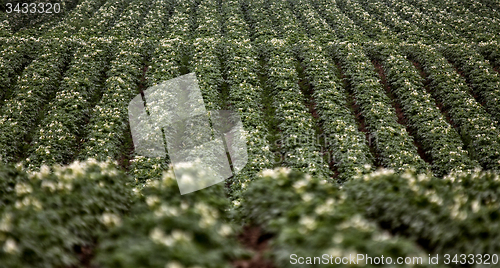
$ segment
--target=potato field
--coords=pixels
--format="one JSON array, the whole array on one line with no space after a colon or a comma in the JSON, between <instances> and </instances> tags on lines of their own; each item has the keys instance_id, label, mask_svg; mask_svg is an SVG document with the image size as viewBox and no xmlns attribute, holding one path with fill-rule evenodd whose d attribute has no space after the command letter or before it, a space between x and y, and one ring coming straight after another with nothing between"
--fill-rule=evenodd
<instances>
[{"instance_id":1,"label":"potato field","mask_svg":"<svg viewBox=\"0 0 500 268\"><path fill-rule=\"evenodd\" d=\"M0 2L0 268L209 268L380 267L498 267L500 255L500 0L58 0L21 2ZM195 72L207 110L229 110L238 112L246 132L248 161L243 170L221 183L181 196L169 155L148 158L135 152L127 107L134 97L162 82Z\"/></svg>"}]
</instances>

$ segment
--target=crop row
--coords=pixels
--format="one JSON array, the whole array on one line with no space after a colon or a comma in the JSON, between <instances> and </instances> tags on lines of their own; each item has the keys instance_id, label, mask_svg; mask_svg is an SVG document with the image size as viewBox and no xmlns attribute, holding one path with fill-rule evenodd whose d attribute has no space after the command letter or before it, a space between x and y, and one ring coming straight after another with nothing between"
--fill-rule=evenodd
<instances>
[{"instance_id":1,"label":"crop row","mask_svg":"<svg viewBox=\"0 0 500 268\"><path fill-rule=\"evenodd\" d=\"M151 61L145 74L146 86L149 87L157 85L181 75L182 65L190 50L188 46L192 24L190 16L190 10L191 4L187 2L181 2L176 5L171 17L169 19L166 28L165 38L161 39L154 47L154 51L151 54ZM160 177L163 170L165 170L170 161L167 155L154 158L135 154L131 160L130 173L135 179L137 183L143 185L147 179ZM146 109L148 108L146 103Z\"/></svg>"},{"instance_id":2,"label":"crop row","mask_svg":"<svg viewBox=\"0 0 500 268\"><path fill-rule=\"evenodd\" d=\"M408 42L421 42L428 43L432 41L430 37L428 32L419 30L418 26L404 19L391 7L380 1L372 0L363 3L366 10L373 16L378 20L382 22L386 25L392 29L391 34L396 35L400 40L404 40Z\"/></svg>"},{"instance_id":3,"label":"crop row","mask_svg":"<svg viewBox=\"0 0 500 268\"><path fill-rule=\"evenodd\" d=\"M152 2L152 3L148 13L144 20L144 25L143 23L142 28L139 32L141 35L141 37L149 46L161 39L163 39L169 20L168 18L173 11L175 7L175 1L171 0L167 1L161 0L156 0ZM151 49L146 52L149 53Z\"/></svg>"},{"instance_id":4,"label":"crop row","mask_svg":"<svg viewBox=\"0 0 500 268\"><path fill-rule=\"evenodd\" d=\"M90 110L90 122L85 126L82 151L79 152L79 158L84 159L91 157L101 161L109 159L116 160L120 157L123 149L122 146L126 140L125 134L128 128L128 119L127 106L129 101L138 93L137 86L139 82L139 78L142 73L141 66L142 56L138 51L141 47L141 42L137 40L132 39L120 42L115 46L120 52L114 56L110 63L106 81L104 82L101 100Z\"/></svg>"},{"instance_id":5,"label":"crop row","mask_svg":"<svg viewBox=\"0 0 500 268\"><path fill-rule=\"evenodd\" d=\"M472 151L468 152L470 153L471 157L478 159L483 166L484 167L485 167L485 163L489 161L490 160L487 160L483 157L481 157L477 158L477 155ZM462 136L462 138L464 142L468 149L470 149L469 145L468 147L469 141L471 139L464 138L464 136ZM467 95L463 95L464 97L469 99L473 97L472 96L465 94ZM496 154L496 150L494 148L491 153L491 154L495 155ZM369 29L365 29L370 31L374 29L370 28ZM476 101L472 99L471 101L475 102ZM493 139L493 136L491 136L490 139ZM455 73L454 73L454 75L459 75ZM495 159L495 156L493 156L493 159ZM485 149L479 149L482 150L487 150ZM492 161L496 162L495 160ZM355 35L355 33L352 34ZM477 102L476 105L478 105ZM441 60L443 60L442 58ZM466 89L465 87L464 89ZM496 143L495 141L494 143ZM490 166L491 168L491 165Z\"/></svg>"},{"instance_id":6,"label":"crop row","mask_svg":"<svg viewBox=\"0 0 500 268\"><path fill-rule=\"evenodd\" d=\"M0 70L0 106L4 99L10 98L10 95L13 94L14 86L17 81L17 74L22 71L27 64L37 56L35 52L39 50L41 40L34 38L23 38L11 37L9 38L5 38L5 42L1 47Z\"/></svg>"},{"instance_id":7,"label":"crop row","mask_svg":"<svg viewBox=\"0 0 500 268\"><path fill-rule=\"evenodd\" d=\"M70 37L78 32L83 25L87 25L92 16L96 14L95 13L103 4L105 0L85 0L80 2L77 6L65 15L61 21L54 20L47 23L42 24L38 29L27 29L27 33L20 31L15 34L18 35L26 35L43 36L49 38L57 37L61 38L66 37Z\"/></svg>"},{"instance_id":8,"label":"crop row","mask_svg":"<svg viewBox=\"0 0 500 268\"><path fill-rule=\"evenodd\" d=\"M477 49L477 51L481 53L490 63L493 67L497 68L497 72L500 72L500 54L499 49L500 45L499 42L495 41L490 41L492 42L481 42L476 45Z\"/></svg>"},{"instance_id":9,"label":"crop row","mask_svg":"<svg viewBox=\"0 0 500 268\"><path fill-rule=\"evenodd\" d=\"M463 42L465 39L459 36L454 30L450 28L452 26L443 23L433 18L434 17L424 13L417 8L403 1L389 0L385 0L386 4L394 9L403 19L407 20L411 23L415 23L421 30L428 33L429 38L445 42Z\"/></svg>"},{"instance_id":10,"label":"crop row","mask_svg":"<svg viewBox=\"0 0 500 268\"><path fill-rule=\"evenodd\" d=\"M338 40L354 42L355 43L368 41L370 40L365 34L363 30L359 26L354 23L354 21L347 16L334 4L326 0L312 0L311 2L315 9L317 13L321 15L334 31L335 35L338 39ZM332 42L335 40L329 40Z\"/></svg>"},{"instance_id":11,"label":"crop row","mask_svg":"<svg viewBox=\"0 0 500 268\"><path fill-rule=\"evenodd\" d=\"M406 54L410 56L421 64L423 69L428 76L433 95L444 107L462 138L472 159L476 159L485 169L498 169L500 162L500 133L495 123L491 117L484 109L469 93L469 89L464 78L462 78L436 49L425 45L407 45L402 47Z\"/></svg>"},{"instance_id":12,"label":"crop row","mask_svg":"<svg viewBox=\"0 0 500 268\"><path fill-rule=\"evenodd\" d=\"M106 40L92 39L87 42L82 42L77 50L68 70L65 75L57 92L55 99L49 102L47 114L41 121L34 135L33 141L31 145L29 158L27 160L31 168L35 168L39 167L43 164L68 163L74 159L77 152L76 147L82 134L81 132L85 122L85 118L90 105L90 101L99 91L98 86L102 79L103 73L107 64L110 42Z\"/></svg>"},{"instance_id":13,"label":"crop row","mask_svg":"<svg viewBox=\"0 0 500 268\"><path fill-rule=\"evenodd\" d=\"M345 181L352 177L359 172L363 171L362 167L365 165L373 165L372 158L367 142L363 134L357 128L356 120L351 110L347 108L347 104L346 93L341 86L342 84L335 74L334 65L323 55L324 48L311 42L304 42L302 54L303 55L306 74L310 80L314 90L313 97L316 104L316 109L322 121L322 126L325 137L328 139L329 151L333 153L336 168L340 175L340 180Z\"/></svg>"},{"instance_id":14,"label":"crop row","mask_svg":"<svg viewBox=\"0 0 500 268\"><path fill-rule=\"evenodd\" d=\"M458 45L443 45L440 50L443 55L448 59L461 71L472 88L472 92L478 95L480 101L488 113L498 122L500 122L500 75L492 69L490 65L481 55L466 44L462 44Z\"/></svg>"},{"instance_id":15,"label":"crop row","mask_svg":"<svg viewBox=\"0 0 500 268\"><path fill-rule=\"evenodd\" d=\"M4 161L11 162L18 158L21 152L26 149L25 138L35 126L36 120L42 116L43 108L57 92L65 67L69 63L74 47L78 45L74 40L68 39L54 39L46 44L42 49L39 57L31 62L23 72L16 85L14 90L15 94L2 106L1 119L2 128L0 130L0 154Z\"/></svg>"},{"instance_id":16,"label":"crop row","mask_svg":"<svg viewBox=\"0 0 500 268\"><path fill-rule=\"evenodd\" d=\"M492 70L492 68L473 47L463 43L460 45L437 45L441 52L447 57L449 61L453 62L457 68L464 73L475 94L477 94L488 112L498 121L498 105L499 95L498 91L499 85L499 81L498 74ZM365 30L376 33L378 28L374 26L373 20L364 19L363 22L365 26ZM413 36L417 36L421 31L417 28L409 28L409 26L405 29ZM348 5L352 9L353 5ZM386 8L383 12L387 12ZM459 39L466 42L458 37L456 37ZM402 24L406 26L408 24Z\"/></svg>"},{"instance_id":17,"label":"crop row","mask_svg":"<svg viewBox=\"0 0 500 268\"><path fill-rule=\"evenodd\" d=\"M263 90L259 82L257 66L259 65L257 51L250 41L248 24L244 20L244 16L240 8L240 4L238 0L225 1L222 5L222 12L225 17L225 22L224 29L225 35L223 47L224 54L223 59L225 67L223 71L226 76L225 80L228 85L228 102L231 109L238 112L244 127L247 132L247 142L248 162L243 170L231 179L230 196L235 199L239 191L244 190L249 181L253 180L257 172L266 168L270 168L272 164L272 155L267 137L268 131L264 121L264 116L262 104L263 100Z\"/></svg>"},{"instance_id":18,"label":"crop row","mask_svg":"<svg viewBox=\"0 0 500 268\"><path fill-rule=\"evenodd\" d=\"M398 124L395 111L388 96L387 96L371 63L367 56L363 53L362 46L349 43L347 44L335 44L333 48L338 59L342 63L342 67L347 78L355 94L356 100L366 121L368 129L375 135L375 146L381 157L381 161L384 167L393 168L398 171L402 171L411 166L421 171L428 169L428 165L420 157L417 153L417 149L413 143L413 138L409 135L404 126Z\"/></svg>"},{"instance_id":19,"label":"crop row","mask_svg":"<svg viewBox=\"0 0 500 268\"><path fill-rule=\"evenodd\" d=\"M79 33L83 36L102 36L108 32L120 18L120 15L127 6L134 1L111 0L105 2L95 13L92 17L90 17L87 25L79 29Z\"/></svg>"},{"instance_id":20,"label":"crop row","mask_svg":"<svg viewBox=\"0 0 500 268\"><path fill-rule=\"evenodd\" d=\"M89 123L86 128L83 149L78 158L86 158L91 157L102 161L106 159L118 159L123 153L124 147L128 138L126 134L128 130L128 114L127 107L131 99L140 93L138 87L141 82L140 78L143 74L142 66L143 54L145 45L145 41L133 39L131 40L124 40L117 44L117 49L118 53L114 55L114 59L110 62L106 80L103 87L103 94L99 102L92 110ZM162 20L168 10L166 2L157 0L153 2L151 10L147 16L147 20L139 31L151 37L154 34L151 29L165 29Z\"/></svg>"},{"instance_id":21,"label":"crop row","mask_svg":"<svg viewBox=\"0 0 500 268\"><path fill-rule=\"evenodd\" d=\"M464 147L462 141L452 134L456 130L451 130L449 124L444 119L437 108L433 105L434 101L430 96L415 92L416 88L423 90L421 83L417 82L419 77L418 73L413 73L413 77L409 71L412 67L406 64L407 68L407 72L398 72L396 71L390 74L397 74L398 78L402 78L401 75L409 75L406 79L412 77L411 83L408 81L393 79L393 87L399 100L403 105L403 111L410 122L410 126L416 131L416 137L420 143L424 144L424 149L429 156L434 160L433 169L436 175L442 176L455 168L462 169L470 169L475 165L466 157L467 153L460 148ZM370 27L366 29L368 31L377 32L377 27L372 27L372 20L365 21ZM448 160L452 160L462 163L455 166ZM422 131L428 128L435 129L430 132ZM393 65L393 68L399 68L403 66ZM398 61L403 65L407 61ZM448 139L443 139L443 135L448 136ZM450 141L451 145L442 140ZM360 9L357 14L363 14ZM423 120L424 113L427 118ZM418 98L423 98L418 101L415 100ZM448 149L443 149L444 145ZM417 112L420 107L420 113ZM412 87L416 87L412 91ZM421 111L431 111L429 112L423 112Z\"/></svg>"},{"instance_id":22,"label":"crop row","mask_svg":"<svg viewBox=\"0 0 500 268\"><path fill-rule=\"evenodd\" d=\"M127 7L123 11L119 16L116 22L111 29L110 35L121 39L122 40L126 40L130 38L136 38L142 35L141 28L144 23L148 13L151 12L150 7L155 0L147 0L145 1L131 1Z\"/></svg>"},{"instance_id":23,"label":"crop row","mask_svg":"<svg viewBox=\"0 0 500 268\"><path fill-rule=\"evenodd\" d=\"M461 3L459 3L455 0L446 0L438 3L409 0L406 3L413 5L421 10L428 15L431 16L468 40L471 40L476 42L498 40L498 37L493 33L500 31L500 22L498 18L479 15L472 12Z\"/></svg>"},{"instance_id":24,"label":"crop row","mask_svg":"<svg viewBox=\"0 0 500 268\"><path fill-rule=\"evenodd\" d=\"M430 169L428 164L423 161L417 153L417 148L413 143L413 139L402 125L398 124L395 111L391 104L390 100L384 91L370 61L363 51L361 46L354 43L346 43L330 42L326 48L332 50L334 58L339 61L352 89L356 99L356 103L360 106L361 113L365 119L368 128L370 132L374 137L374 145L381 158L382 165L400 171L412 166L418 170L422 171ZM332 24L334 29L343 29L344 32L340 32L341 35L346 37L350 41L360 41L368 39L363 31L359 30L352 21L343 14L338 7L330 3L322 2L316 2L322 6L322 13L328 20ZM325 24L317 24L323 28Z\"/></svg>"},{"instance_id":25,"label":"crop row","mask_svg":"<svg viewBox=\"0 0 500 268\"><path fill-rule=\"evenodd\" d=\"M17 36L3 39L1 56L2 55L0 68L1 90L3 95L1 95L2 99L9 95L4 93L12 93L13 87L16 81L15 73L21 70L32 60L38 56L40 52L41 42L48 42L42 40L49 40L56 37L70 36L71 33L76 33L76 27L70 25L82 20L88 19L99 6L99 1L91 0L84 1L79 5L55 27L49 30L40 38Z\"/></svg>"},{"instance_id":26,"label":"crop row","mask_svg":"<svg viewBox=\"0 0 500 268\"><path fill-rule=\"evenodd\" d=\"M90 39L87 44L82 44L81 48L76 54L63 80L60 90L53 101L49 104L50 108L38 129L29 159L30 167L38 167L43 163L50 165L57 163L68 163L75 159L80 140L84 135L85 127L93 105L102 97L102 83L106 69L112 55L117 53L111 49L115 42L110 37L103 40ZM134 25L141 21L142 15L142 3L136 1L131 3L126 11L132 13L134 17L121 17L118 22ZM117 36L123 34L122 29L118 26L111 29L111 33ZM105 26L99 27L95 25L94 30L101 31Z\"/></svg>"},{"instance_id":27,"label":"crop row","mask_svg":"<svg viewBox=\"0 0 500 268\"><path fill-rule=\"evenodd\" d=\"M328 144L328 150L333 153L336 168L339 173L339 180L345 181L364 170L364 165L373 165L373 160L371 155L364 135L357 129L357 125L355 117L352 111L348 108L347 99L347 95L342 86L342 83L336 74L336 69L328 53L323 46L313 41L307 41L306 36L303 39L300 43L300 51L299 56L303 65L305 66L305 73L309 80L313 88L313 92L312 96L316 105L316 109L322 124L323 133ZM321 18L317 15L312 6L304 1L296 1L293 6L299 10L298 14L305 14L297 19L303 20L303 24L308 31L310 36L321 36L321 43L325 44L334 39L334 36L330 33L328 24Z\"/></svg>"},{"instance_id":28,"label":"crop row","mask_svg":"<svg viewBox=\"0 0 500 268\"><path fill-rule=\"evenodd\" d=\"M54 25L64 17L68 13L77 6L80 1L76 0L61 0L56 2L58 6L54 6L55 3L52 3L52 7L46 3L36 0L27 4L22 3L16 8L17 3L11 2L12 12L8 13L8 16L10 20L11 26L13 32L23 32L23 34L31 34L34 29L36 33L37 28L41 25L45 25L50 24ZM7 3L4 2L3 7L3 12L7 11ZM43 8L40 4L44 4Z\"/></svg>"},{"instance_id":29,"label":"crop row","mask_svg":"<svg viewBox=\"0 0 500 268\"><path fill-rule=\"evenodd\" d=\"M196 11L197 26L194 30L190 46L191 57L188 70L197 74L199 86L205 103L205 108L209 111L221 110L221 105L219 93L219 88L223 82L221 63L218 54L222 42L220 15L217 9L217 2L212 0L201 2Z\"/></svg>"},{"instance_id":30,"label":"crop row","mask_svg":"<svg viewBox=\"0 0 500 268\"><path fill-rule=\"evenodd\" d=\"M412 128L415 133L416 138L421 143L426 154L430 156L432 163L432 168L435 175L440 177L452 171L463 171L470 170L480 165L475 161L471 161L467 152L463 148L465 147L456 130L448 123L436 104L431 95L424 89L423 80L415 66L408 60L397 52L395 48L384 49L380 45L377 49L379 53L384 54L379 58L383 63L385 74L393 92L396 96L408 121L408 125Z\"/></svg>"},{"instance_id":31,"label":"crop row","mask_svg":"<svg viewBox=\"0 0 500 268\"><path fill-rule=\"evenodd\" d=\"M360 3L354 0L340 0L335 2L340 10L341 10L348 16L358 25L365 30L364 33L372 40L391 42L395 40L395 35L392 34L390 29L367 12L363 7L364 3Z\"/></svg>"},{"instance_id":32,"label":"crop row","mask_svg":"<svg viewBox=\"0 0 500 268\"><path fill-rule=\"evenodd\" d=\"M436 35L431 35L433 31L426 31L427 27L437 27L419 18L419 13L415 12L409 6L405 8L401 7L395 9L395 6L385 4L374 0L362 3L363 7L368 11L370 15L374 15L378 20L389 26L392 30L390 34L398 36L399 40L404 40L411 43L420 42L431 45L437 42L439 47L443 42L460 42L465 45L467 43L465 37L460 37L454 32L455 39L443 39ZM495 66L500 66L496 62L500 62L497 51L499 46L490 35L491 30L486 29L481 33L474 31L474 27L471 23L471 31L461 33L467 35L472 34L478 40L488 40L490 41L478 43L477 48L479 52L489 60ZM453 12L470 14L468 16L476 18L468 9L463 10L463 5L455 5L448 3L445 7L457 9ZM377 31L376 24L365 24L364 25L368 31ZM476 53L473 48L466 46L467 53L472 54ZM461 20L461 18L454 18L454 21ZM446 25L453 26L453 23ZM425 27L421 29L418 27ZM421 23L426 25L422 26Z\"/></svg>"},{"instance_id":33,"label":"crop row","mask_svg":"<svg viewBox=\"0 0 500 268\"><path fill-rule=\"evenodd\" d=\"M476 52L474 47L467 44L466 40L452 32L450 33L455 35L455 39L449 40L440 39L436 38L432 39L428 37L424 39L415 39L416 36L423 36L426 34L417 27L395 14L394 11L386 7L380 7L380 3L374 2L369 5L369 11L375 11L379 19L384 19L385 22L391 22L397 25L396 34L399 28L404 34L404 40L411 36L411 41L422 41L431 43L440 42L437 46L442 48L441 51L446 52L445 55L451 61L456 62L457 68L464 68L471 72L484 73L476 78L478 80L473 83L476 87L479 83L483 85L478 91L487 90L485 84L487 84L491 87L490 92L499 86L493 84L489 84L491 80L496 81L495 74L489 74L490 70L486 71L481 71L481 69L489 69L486 62L481 63L478 61L484 61L481 55ZM348 9L357 11L352 11L355 15L364 14L356 21L368 32L375 32L378 36L383 35L385 37L379 37L379 41L384 41L387 37L386 33L392 36L390 31L380 30L379 21L371 19L368 13L363 11L360 4L348 0ZM495 62L494 50L499 48L492 43L483 43L482 47L485 48L484 54L492 55ZM462 65L471 65L467 61L468 57L474 57L475 61L474 66L465 67ZM459 45L441 45L441 41L450 42L459 41ZM385 14L390 11L396 19L389 20ZM460 45L461 52L452 48ZM390 42L398 42L396 38ZM408 13L408 15L414 13ZM494 109L493 107L488 109Z\"/></svg>"},{"instance_id":34,"label":"crop row","mask_svg":"<svg viewBox=\"0 0 500 268\"><path fill-rule=\"evenodd\" d=\"M258 45L267 50L267 76L272 88L271 92L273 100L273 105L276 109L276 116L279 122L278 127L283 138L280 145L280 149L283 156L283 165L299 169L321 177L330 177L331 173L321 154L319 145L315 141L316 135L313 118L305 105L305 98L298 85L299 78L295 65L295 59L291 49L295 39L293 30L296 26L294 22L289 20L294 16L290 14L281 14L277 12L284 10L283 3L273 3L269 8L264 9L263 3L255 2L253 13L255 20L261 22L268 22L272 17L275 23L274 27L280 29L275 36L270 36L270 40L263 35L257 37L256 41ZM272 33L271 25L267 23L262 23L255 28L271 28L259 30L264 33ZM278 39L279 34L286 38Z\"/></svg>"},{"instance_id":35,"label":"crop row","mask_svg":"<svg viewBox=\"0 0 500 268\"><path fill-rule=\"evenodd\" d=\"M330 49L333 49L335 58L341 63L344 73L348 79L356 98L356 103L360 106L361 112L365 119L369 130L375 137L375 147L380 156L383 165L401 171L411 166L419 170L428 170L428 165L418 156L416 148L413 144L413 139L406 131L406 129L397 123L395 111L390 103L390 99L385 93L374 70L372 65L367 56L363 52L361 46L351 43L331 43ZM361 40L365 39L363 32L356 29L349 20L345 19L338 22L339 24L336 28L345 28L350 31L351 35L350 39L357 40ZM339 9L334 6L327 3L322 3L326 7L323 11L326 17L330 19L342 16ZM343 21L349 24L343 25L340 24Z\"/></svg>"}]
</instances>

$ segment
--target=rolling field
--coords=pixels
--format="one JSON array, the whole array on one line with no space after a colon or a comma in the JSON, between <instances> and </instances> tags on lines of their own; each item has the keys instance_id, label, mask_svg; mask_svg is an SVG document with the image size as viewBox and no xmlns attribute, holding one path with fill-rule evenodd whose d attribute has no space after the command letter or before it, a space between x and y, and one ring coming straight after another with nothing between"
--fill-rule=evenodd
<instances>
[{"instance_id":1,"label":"rolling field","mask_svg":"<svg viewBox=\"0 0 500 268\"><path fill-rule=\"evenodd\" d=\"M60 13L24 12L5 2L0 8L0 267L165 267L169 268L222 267L292 267L341 266L496 267L500 253L500 6L499 0L227 0L60 0ZM152 86L194 71L197 77L207 110L232 110L238 112L246 130L248 161L243 171L217 185L181 196L168 156L149 158L135 153L129 123L128 102ZM341 263L352 256L364 257L357 263ZM367 260L385 256L385 264ZM433 256L439 256L439 263L428 263ZM404 261L420 259L425 263L415 264Z\"/></svg>"}]
</instances>

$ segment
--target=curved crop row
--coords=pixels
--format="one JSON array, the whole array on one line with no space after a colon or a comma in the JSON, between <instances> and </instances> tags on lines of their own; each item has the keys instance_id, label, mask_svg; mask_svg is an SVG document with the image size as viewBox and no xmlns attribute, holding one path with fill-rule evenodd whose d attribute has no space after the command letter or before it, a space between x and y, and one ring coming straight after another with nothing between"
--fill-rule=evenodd
<instances>
[{"instance_id":1,"label":"curved crop row","mask_svg":"<svg viewBox=\"0 0 500 268\"><path fill-rule=\"evenodd\" d=\"M314 39L318 42L319 45L323 46L329 42L333 42L337 38L324 18L319 15L309 1L303 0L294 0L289 2L292 10L295 10L295 14L298 20L302 22L302 25L309 36L314 36Z\"/></svg>"},{"instance_id":2,"label":"curved crop row","mask_svg":"<svg viewBox=\"0 0 500 268\"><path fill-rule=\"evenodd\" d=\"M144 0L142 1L131 1L127 8L123 10L118 19L111 29L110 35L118 38L121 40L126 40L132 38L137 38L144 33L140 32L142 26L146 21L145 19L147 15L154 0Z\"/></svg>"},{"instance_id":3,"label":"curved crop row","mask_svg":"<svg viewBox=\"0 0 500 268\"><path fill-rule=\"evenodd\" d=\"M59 0L57 3L60 9L58 13L54 6L49 12L34 12L30 12L33 6L28 5L24 6L21 2L21 6L16 8L17 2L10 2L13 10L7 15L10 21L12 30L16 36L39 36L44 33L42 31L48 29L45 27L39 28L40 26L46 26L50 25L53 26L64 17L66 12L70 12L81 1L77 0ZM2 11L6 12L8 2L3 1L2 4ZM35 0L37 1L29 2L37 5L41 3L46 4L46 2ZM47 5L44 5L44 9L47 9Z\"/></svg>"},{"instance_id":4,"label":"curved crop row","mask_svg":"<svg viewBox=\"0 0 500 268\"><path fill-rule=\"evenodd\" d=\"M144 20L142 27L139 32L140 35L147 45L148 50L146 54L150 54L152 52L154 44L165 37L165 33L169 21L169 17L175 6L175 1L171 0L166 1L164 0L154 0L151 6L147 15Z\"/></svg>"},{"instance_id":5,"label":"curved crop row","mask_svg":"<svg viewBox=\"0 0 500 268\"><path fill-rule=\"evenodd\" d=\"M5 43L1 45L0 58L0 106L5 99L9 99L14 90L14 86L17 81L16 73L21 72L24 66L28 64L37 56L36 53L42 45L43 41L36 38L25 38L12 37L8 38L5 38Z\"/></svg>"},{"instance_id":6,"label":"curved crop row","mask_svg":"<svg viewBox=\"0 0 500 268\"><path fill-rule=\"evenodd\" d=\"M375 135L375 146L381 157L381 161L384 167L392 168L400 172L410 167L413 167L420 171L428 170L429 166L421 159L413 142L413 138L409 135L405 128L397 122L396 113L390 103L390 99L386 94L372 65L360 46L350 43L334 44L332 48L335 52L336 56L341 63L345 74L349 80L356 97L356 101L359 106L367 124L368 129Z\"/></svg>"},{"instance_id":7,"label":"curved crop row","mask_svg":"<svg viewBox=\"0 0 500 268\"><path fill-rule=\"evenodd\" d=\"M131 1L115 0L110 0L105 2L89 20L87 26L80 29L79 32L84 36L102 36L111 29L118 20L119 20L121 12L131 3Z\"/></svg>"},{"instance_id":8,"label":"curved crop row","mask_svg":"<svg viewBox=\"0 0 500 268\"><path fill-rule=\"evenodd\" d=\"M83 128L90 107L91 101L99 92L99 85L102 79L109 56L112 42L106 39L91 38L88 42L82 42L77 50L68 70L63 78L58 92L54 100L49 103L49 108L45 117L40 123L34 137L29 158L27 160L30 168L34 169L38 168L43 164L52 165L56 163L65 164L70 162L74 159L77 152L77 145L82 134Z\"/></svg>"},{"instance_id":9,"label":"curved crop row","mask_svg":"<svg viewBox=\"0 0 500 268\"><path fill-rule=\"evenodd\" d=\"M462 71L466 79L470 84L473 92L479 96L479 99L487 112L489 112L496 121L500 123L500 74L494 71L489 64L481 55L466 44L461 44L459 45L442 45L440 50L445 57L449 60L461 71Z\"/></svg>"},{"instance_id":10,"label":"curved crop row","mask_svg":"<svg viewBox=\"0 0 500 268\"><path fill-rule=\"evenodd\" d=\"M390 34L397 35L399 39L404 40L408 42L422 42L428 44L433 43L433 39L431 39L428 32L420 30L416 25L403 18L391 7L386 5L382 2L377 0L369 0L362 3L366 10L373 16L390 27L392 31Z\"/></svg>"},{"instance_id":11,"label":"curved crop row","mask_svg":"<svg viewBox=\"0 0 500 268\"><path fill-rule=\"evenodd\" d=\"M53 27L47 30L43 35L48 38L57 37L61 37L65 36L68 37L76 33L81 29L82 25L88 26L88 24L92 18L99 9L103 4L106 0L83 0L68 14L64 16L63 20L59 22ZM42 30L43 25L40 29Z\"/></svg>"},{"instance_id":12,"label":"curved crop row","mask_svg":"<svg viewBox=\"0 0 500 268\"><path fill-rule=\"evenodd\" d=\"M375 18L370 14L364 10L361 4L353 0L337 0L335 2L339 8L341 10L347 14L352 20L365 30L366 36L373 40L391 42L395 41L395 36L390 29Z\"/></svg>"},{"instance_id":13,"label":"curved crop row","mask_svg":"<svg viewBox=\"0 0 500 268\"><path fill-rule=\"evenodd\" d=\"M466 42L467 40L457 34L451 25L447 25L433 18L434 17L424 13L417 8L408 3L406 3L403 1L389 0L385 0L386 4L394 9L403 18L407 20L411 23L415 23L421 30L427 32L430 38L436 41L449 42Z\"/></svg>"},{"instance_id":14,"label":"curved crop row","mask_svg":"<svg viewBox=\"0 0 500 268\"><path fill-rule=\"evenodd\" d=\"M70 39L54 39L46 44L42 49L38 58L32 61L30 65L24 70L15 87L15 94L10 100L6 101L2 109L0 121L2 128L0 128L0 155L5 162L11 162L17 159L22 151L26 150L24 142L24 138L28 135L39 117L42 116L40 108L43 108L57 92L63 73L65 67L68 63L76 42Z\"/></svg>"},{"instance_id":15,"label":"curved crop row","mask_svg":"<svg viewBox=\"0 0 500 268\"><path fill-rule=\"evenodd\" d=\"M432 158L432 168L435 175L440 177L452 171L465 171L478 167L478 163L469 159L467 151L461 149L465 147L456 130L449 124L436 106L435 102L429 93L425 92L421 77L416 68L404 57L398 54L391 53L383 60L383 64L388 81L402 106L403 111L408 121L410 127L414 129L417 138L423 146L424 151Z\"/></svg>"},{"instance_id":16,"label":"curved crop row","mask_svg":"<svg viewBox=\"0 0 500 268\"><path fill-rule=\"evenodd\" d=\"M478 52L482 54L490 63L493 67L497 68L497 72L500 72L500 43L496 41L492 41L488 42L481 42L476 45Z\"/></svg>"},{"instance_id":17,"label":"curved crop row","mask_svg":"<svg viewBox=\"0 0 500 268\"><path fill-rule=\"evenodd\" d=\"M315 8L318 13L326 20L333 30L337 39L344 41L348 41L356 43L361 42L365 42L371 40L364 34L366 33L347 16L340 11L336 4L331 2L327 0L312 0L311 2Z\"/></svg>"},{"instance_id":18,"label":"curved crop row","mask_svg":"<svg viewBox=\"0 0 500 268\"><path fill-rule=\"evenodd\" d=\"M469 93L469 89L465 81L453 68L446 60L443 56L438 53L435 48L423 45L407 45L402 47L406 54L419 62L429 77L434 97L443 104L451 119L456 126L468 151L471 158L476 159L485 169L499 169L500 165L500 132L491 117L484 109Z\"/></svg>"}]
</instances>

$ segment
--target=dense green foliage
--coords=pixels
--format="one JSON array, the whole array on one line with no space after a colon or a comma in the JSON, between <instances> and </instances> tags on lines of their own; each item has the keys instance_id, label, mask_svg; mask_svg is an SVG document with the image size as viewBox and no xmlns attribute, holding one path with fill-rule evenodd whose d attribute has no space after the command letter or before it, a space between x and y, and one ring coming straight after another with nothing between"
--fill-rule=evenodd
<instances>
[{"instance_id":1,"label":"dense green foliage","mask_svg":"<svg viewBox=\"0 0 500 268\"><path fill-rule=\"evenodd\" d=\"M55 267L65 265L74 265L79 262L74 251L74 246L85 246L92 245L99 234L120 221L122 216L129 208L133 201L132 182L123 172L116 169L112 163L89 160L85 162L75 162L69 166L63 167L58 166L50 167L43 165L39 172L27 173L22 170L22 166L10 167L1 167L2 172L1 183L6 194L1 196L0 217L0 240L3 246L0 252L0 262L7 267Z\"/></svg>"}]
</instances>

